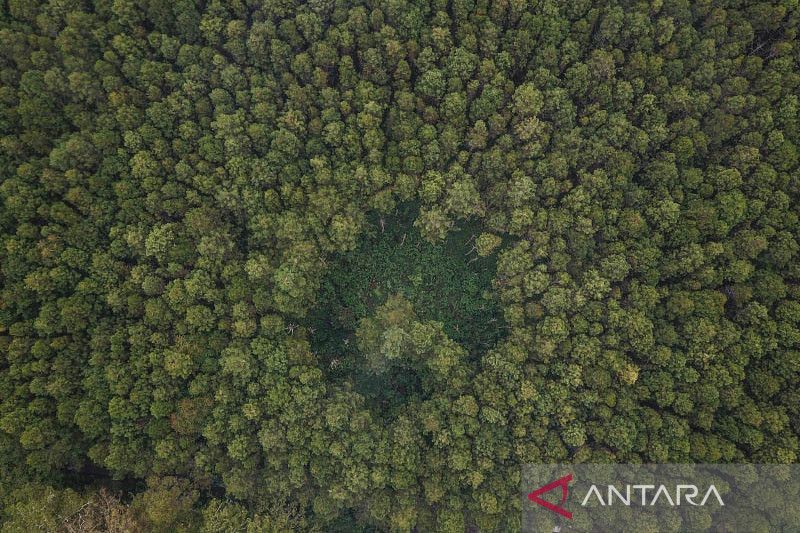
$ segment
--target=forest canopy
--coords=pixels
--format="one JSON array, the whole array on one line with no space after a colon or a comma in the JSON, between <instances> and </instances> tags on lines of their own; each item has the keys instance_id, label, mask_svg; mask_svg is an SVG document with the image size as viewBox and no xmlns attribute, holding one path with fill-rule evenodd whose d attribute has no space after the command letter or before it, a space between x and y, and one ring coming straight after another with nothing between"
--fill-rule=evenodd
<instances>
[{"instance_id":1,"label":"forest canopy","mask_svg":"<svg viewBox=\"0 0 800 533\"><path fill-rule=\"evenodd\" d=\"M0 528L4 531L65 530L174 531L513 531L521 526L520 466L527 463L590 462L800 463L800 7L797 0L554 1L490 0L2 0L0 4Z\"/></svg>"}]
</instances>

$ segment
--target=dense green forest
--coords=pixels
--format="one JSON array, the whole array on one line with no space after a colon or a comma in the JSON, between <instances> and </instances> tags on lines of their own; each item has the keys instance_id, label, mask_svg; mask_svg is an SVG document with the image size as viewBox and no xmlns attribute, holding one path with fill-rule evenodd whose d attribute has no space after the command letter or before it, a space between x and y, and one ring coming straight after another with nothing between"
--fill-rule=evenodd
<instances>
[{"instance_id":1,"label":"dense green forest","mask_svg":"<svg viewBox=\"0 0 800 533\"><path fill-rule=\"evenodd\" d=\"M521 525L520 464L543 462L800 462L800 7L798 1L576 0L1 0L0 19L0 527L4 531L513 531Z\"/></svg>"}]
</instances>

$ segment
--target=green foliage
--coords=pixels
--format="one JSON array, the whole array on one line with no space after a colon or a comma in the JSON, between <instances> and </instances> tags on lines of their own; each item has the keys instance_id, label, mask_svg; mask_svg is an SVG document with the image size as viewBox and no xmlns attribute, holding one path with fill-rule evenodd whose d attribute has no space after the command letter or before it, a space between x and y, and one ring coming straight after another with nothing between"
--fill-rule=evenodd
<instances>
[{"instance_id":1,"label":"green foliage","mask_svg":"<svg viewBox=\"0 0 800 533\"><path fill-rule=\"evenodd\" d=\"M139 514L135 506L129 506L105 489L91 491L81 494L71 489L55 489L49 486L34 484L25 484L6 497L5 505L2 516L3 522L0 531L7 533L27 533L33 531L51 531L78 532L99 531L136 533L152 529L153 525L145 522Z\"/></svg>"},{"instance_id":2,"label":"green foliage","mask_svg":"<svg viewBox=\"0 0 800 533\"><path fill-rule=\"evenodd\" d=\"M461 382L466 376L462 367L467 354L463 348L448 338L440 322L420 322L415 313L412 304L401 295L390 295L385 303L376 309L374 315L362 319L356 331L357 346L361 356L350 364L356 371L356 389L368 399L377 398L382 411L391 412L389 407L400 402L407 402L429 397L433 389L444 383L456 390L464 386Z\"/></svg>"},{"instance_id":3,"label":"green foliage","mask_svg":"<svg viewBox=\"0 0 800 533\"><path fill-rule=\"evenodd\" d=\"M475 354L490 348L503 334L504 323L498 317L497 302L493 299L491 282L495 266L494 257L478 258L475 245L476 227L467 223L458 231L450 233L443 244L430 244L410 225L414 213L413 206L404 206L396 215L375 217L355 250L335 256L329 264L307 324L314 332L310 337L313 349L320 354L339 354L348 345L361 319L370 316L389 296L398 293L408 299L417 314L423 319L441 322L448 336Z\"/></svg>"},{"instance_id":4,"label":"green foliage","mask_svg":"<svg viewBox=\"0 0 800 533\"><path fill-rule=\"evenodd\" d=\"M144 530L507 531L519 525L518 465L536 461L723 462L797 463L800 450L800 246L798 10L795 2L382 2L7 1L0 6L0 519L9 531L92 523L99 529ZM110 496L115 480L126 480L131 498Z\"/></svg>"}]
</instances>

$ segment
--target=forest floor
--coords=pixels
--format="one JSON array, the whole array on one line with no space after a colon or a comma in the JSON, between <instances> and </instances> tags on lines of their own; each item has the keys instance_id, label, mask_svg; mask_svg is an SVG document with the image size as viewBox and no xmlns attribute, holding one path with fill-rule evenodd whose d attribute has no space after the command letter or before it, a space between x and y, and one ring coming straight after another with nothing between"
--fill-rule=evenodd
<instances>
[{"instance_id":1,"label":"forest floor","mask_svg":"<svg viewBox=\"0 0 800 533\"><path fill-rule=\"evenodd\" d=\"M413 225L417 212L416 204L401 205L393 216L372 215L356 250L335 256L322 283L314 310L305 322L313 350L323 363L333 381L351 379L356 390L385 407L387 380L393 383L392 389L409 392L416 388L416 377L408 374L376 378L365 373L355 339L355 332L361 319L368 316L392 294L401 294L412 303L416 314L422 320L441 321L448 336L467 350L472 358L490 348L504 335L505 327L500 308L494 297L492 282L495 273L497 253L483 258L478 256L474 246L475 239L481 230L479 225L469 221L449 232L446 241L441 244L432 244L424 239Z\"/></svg>"}]
</instances>

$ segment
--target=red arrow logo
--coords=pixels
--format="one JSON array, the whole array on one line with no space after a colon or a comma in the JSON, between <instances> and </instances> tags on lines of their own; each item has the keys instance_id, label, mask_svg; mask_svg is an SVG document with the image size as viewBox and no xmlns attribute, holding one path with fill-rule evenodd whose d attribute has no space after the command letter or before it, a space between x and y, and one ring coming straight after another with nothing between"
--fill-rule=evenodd
<instances>
[{"instance_id":1,"label":"red arrow logo","mask_svg":"<svg viewBox=\"0 0 800 533\"><path fill-rule=\"evenodd\" d=\"M537 489L528 495L528 499L533 502L565 517L572 520L572 513L560 506L566 502L569 489L568 484L574 477L571 473ZM556 505L539 497L541 495L552 490L559 486L562 488L562 493L560 505Z\"/></svg>"}]
</instances>

